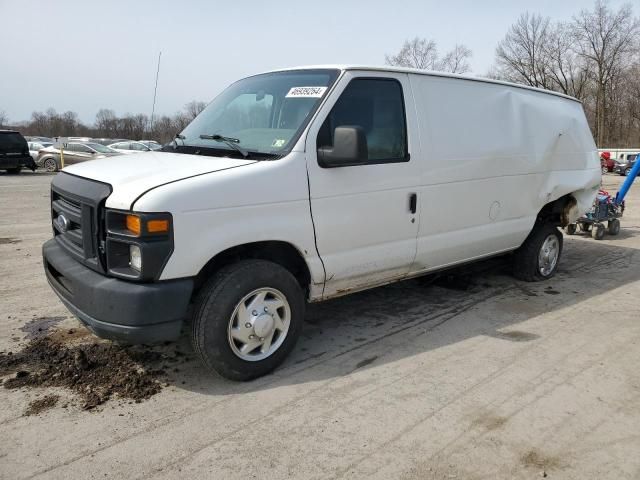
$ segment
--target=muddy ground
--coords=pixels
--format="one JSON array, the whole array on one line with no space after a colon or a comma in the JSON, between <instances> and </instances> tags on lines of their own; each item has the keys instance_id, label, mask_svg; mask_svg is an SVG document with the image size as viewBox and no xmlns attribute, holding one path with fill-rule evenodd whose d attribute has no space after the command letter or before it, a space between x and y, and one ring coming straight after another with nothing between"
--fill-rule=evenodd
<instances>
[{"instance_id":1,"label":"muddy ground","mask_svg":"<svg viewBox=\"0 0 640 480\"><path fill-rule=\"evenodd\" d=\"M584 236L565 237L565 250L558 276L548 283L530 284L513 281L501 261L486 262L465 275L408 281L309 307L302 339L285 365L272 375L244 385L222 380L201 369L186 341L149 348L123 349L95 339L67 312L47 286L42 270L39 247L51 234L48 205L49 174L27 172L18 176L0 175L0 378L0 478L285 478L474 479L485 478L640 479L640 237L640 183L631 192L621 234L598 242ZM604 184L614 192L622 178L607 174Z\"/></svg>"}]
</instances>

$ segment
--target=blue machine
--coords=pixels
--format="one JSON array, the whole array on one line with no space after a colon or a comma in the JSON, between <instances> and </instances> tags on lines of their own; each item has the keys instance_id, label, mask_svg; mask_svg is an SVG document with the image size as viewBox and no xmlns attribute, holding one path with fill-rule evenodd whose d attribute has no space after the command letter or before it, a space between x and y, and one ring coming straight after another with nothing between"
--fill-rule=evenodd
<instances>
[{"instance_id":1,"label":"blue machine","mask_svg":"<svg viewBox=\"0 0 640 480\"><path fill-rule=\"evenodd\" d=\"M608 195L598 194L591 210L584 216L578 219L575 224L569 224L566 228L566 233L572 235L576 233L578 226L582 232L591 232L592 237L597 240L603 239L606 231L611 235L617 235L620 230L620 223L619 219L623 214L625 208L624 199L633 183L640 172L640 161L636 161L619 190L613 199ZM607 226L603 225L606 220Z\"/></svg>"},{"instance_id":2,"label":"blue machine","mask_svg":"<svg viewBox=\"0 0 640 480\"><path fill-rule=\"evenodd\" d=\"M616 195L615 201L618 205L622 203L632 184L640 172L640 161L636 160L630 172L627 176L619 191ZM639 153L636 158L637 160L640 155Z\"/></svg>"}]
</instances>

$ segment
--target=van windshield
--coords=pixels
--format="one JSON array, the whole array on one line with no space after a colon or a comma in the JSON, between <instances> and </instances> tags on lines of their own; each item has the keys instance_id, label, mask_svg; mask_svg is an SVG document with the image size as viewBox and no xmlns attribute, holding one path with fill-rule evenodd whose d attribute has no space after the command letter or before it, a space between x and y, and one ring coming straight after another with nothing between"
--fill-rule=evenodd
<instances>
[{"instance_id":1,"label":"van windshield","mask_svg":"<svg viewBox=\"0 0 640 480\"><path fill-rule=\"evenodd\" d=\"M220 141L220 137L230 138L239 147L250 154L255 153L282 155L291 149L338 75L338 70L321 69L278 72L259 75L247 78L234 83L213 100L183 131L176 142L177 146L203 147L227 150L238 153L228 142Z\"/></svg>"}]
</instances>

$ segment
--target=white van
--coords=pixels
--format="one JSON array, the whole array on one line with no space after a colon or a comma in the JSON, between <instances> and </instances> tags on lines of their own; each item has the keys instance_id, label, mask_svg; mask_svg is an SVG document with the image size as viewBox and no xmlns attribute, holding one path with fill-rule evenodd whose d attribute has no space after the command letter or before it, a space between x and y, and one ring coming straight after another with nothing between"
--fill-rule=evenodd
<instances>
[{"instance_id":1,"label":"white van","mask_svg":"<svg viewBox=\"0 0 640 480\"><path fill-rule=\"evenodd\" d=\"M192 343L205 364L229 379L247 380L268 373L284 360L300 335L306 302L315 302L512 251L515 277L529 282L554 276L564 243L558 227L571 223L591 206L601 179L599 157L580 103L576 99L550 92L489 80L405 69L332 66L289 69L248 77L229 86L162 152L140 153L134 163L126 155L66 167L52 182L52 221L55 237L44 244L43 251L47 279L64 304L97 335L136 344L177 338L192 304Z\"/></svg>"}]
</instances>

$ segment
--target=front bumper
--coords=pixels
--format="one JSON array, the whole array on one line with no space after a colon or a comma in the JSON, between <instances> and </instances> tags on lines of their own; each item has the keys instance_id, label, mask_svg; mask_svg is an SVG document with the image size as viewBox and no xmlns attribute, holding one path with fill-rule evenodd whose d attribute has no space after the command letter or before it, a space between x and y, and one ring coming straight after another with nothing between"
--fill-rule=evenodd
<instances>
[{"instance_id":1,"label":"front bumper","mask_svg":"<svg viewBox=\"0 0 640 480\"><path fill-rule=\"evenodd\" d=\"M43 262L46 275L50 285L66 307L97 336L131 344L150 343L173 340L179 336L188 308L193 288L193 280L189 278L177 280L148 283L134 283L105 276L88 268L69 256L58 244L54 238L43 244Z\"/></svg>"}]
</instances>

